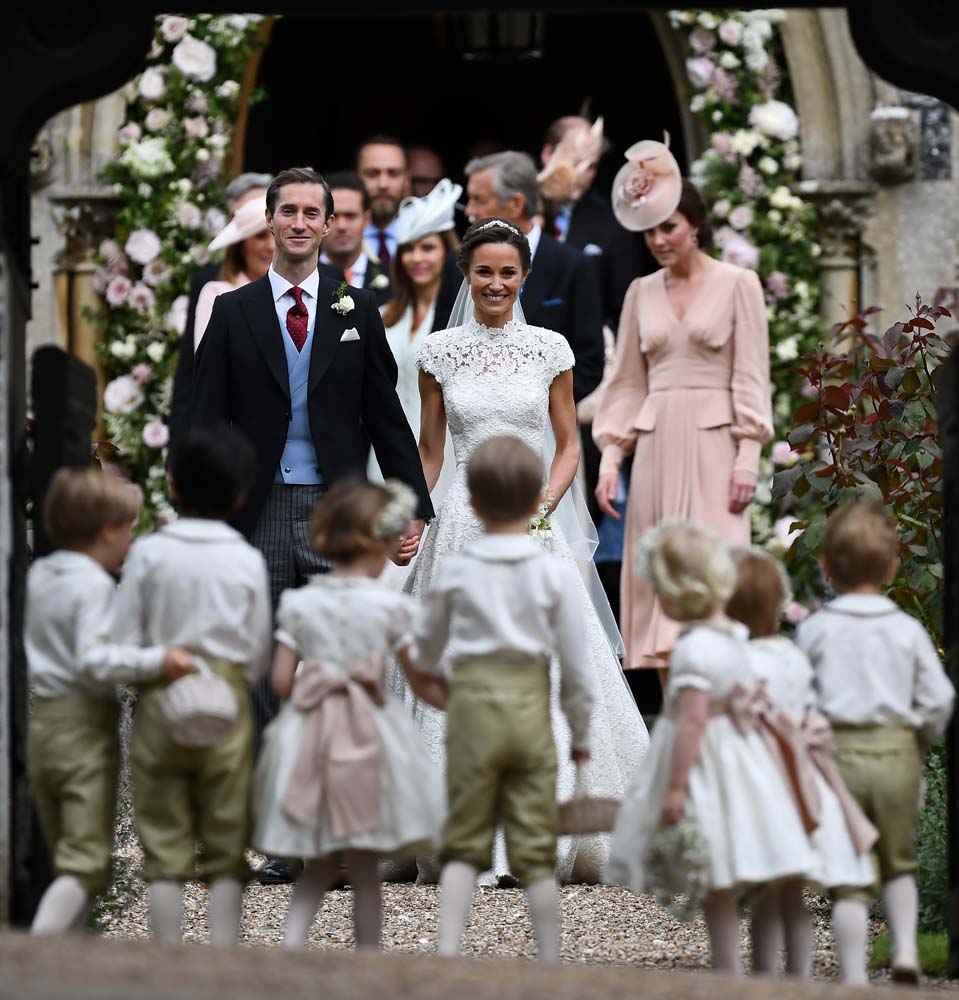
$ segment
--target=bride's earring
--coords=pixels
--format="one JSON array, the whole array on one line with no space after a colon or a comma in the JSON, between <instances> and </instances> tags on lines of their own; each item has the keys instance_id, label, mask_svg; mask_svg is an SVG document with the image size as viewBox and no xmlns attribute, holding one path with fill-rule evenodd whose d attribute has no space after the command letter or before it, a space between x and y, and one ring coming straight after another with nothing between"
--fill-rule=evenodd
<instances>
[{"instance_id":1,"label":"bride's earring","mask_svg":"<svg viewBox=\"0 0 959 1000\"><path fill-rule=\"evenodd\" d=\"M694 232L691 237L692 244L697 247L699 246L698 234Z\"/></svg>"}]
</instances>

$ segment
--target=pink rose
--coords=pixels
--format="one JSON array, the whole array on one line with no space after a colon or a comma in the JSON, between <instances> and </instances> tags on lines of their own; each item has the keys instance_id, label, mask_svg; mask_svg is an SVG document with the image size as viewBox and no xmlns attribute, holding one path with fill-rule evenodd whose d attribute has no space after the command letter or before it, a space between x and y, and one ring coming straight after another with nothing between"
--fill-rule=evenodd
<instances>
[{"instance_id":1,"label":"pink rose","mask_svg":"<svg viewBox=\"0 0 959 1000\"><path fill-rule=\"evenodd\" d=\"M131 374L139 385L146 384L152 373L152 366L146 363L140 363L133 367Z\"/></svg>"},{"instance_id":2,"label":"pink rose","mask_svg":"<svg viewBox=\"0 0 959 1000\"><path fill-rule=\"evenodd\" d=\"M157 421L150 421L144 427L142 433L142 438L146 446L152 449L158 449L163 447L169 442L169 431L167 425Z\"/></svg>"},{"instance_id":3,"label":"pink rose","mask_svg":"<svg viewBox=\"0 0 959 1000\"><path fill-rule=\"evenodd\" d=\"M169 279L171 272L162 259L158 257L153 260L145 266L143 273L143 280L152 287L156 287Z\"/></svg>"},{"instance_id":4,"label":"pink rose","mask_svg":"<svg viewBox=\"0 0 959 1000\"><path fill-rule=\"evenodd\" d=\"M140 264L145 265L157 257L161 249L161 241L155 232L149 229L142 228L133 231L127 239L124 249L131 259Z\"/></svg>"},{"instance_id":5,"label":"pink rose","mask_svg":"<svg viewBox=\"0 0 959 1000\"><path fill-rule=\"evenodd\" d=\"M727 132L716 132L712 134L710 141L714 149L721 154L726 154L732 152L733 148L732 136Z\"/></svg>"},{"instance_id":6,"label":"pink rose","mask_svg":"<svg viewBox=\"0 0 959 1000\"><path fill-rule=\"evenodd\" d=\"M138 141L142 136L142 128L135 122L128 122L118 130L118 140L121 146L126 146Z\"/></svg>"},{"instance_id":7,"label":"pink rose","mask_svg":"<svg viewBox=\"0 0 959 1000\"><path fill-rule=\"evenodd\" d=\"M181 16L167 16L163 18L160 27L160 32L167 42L176 42L180 40L186 32L189 26L189 20Z\"/></svg>"},{"instance_id":8,"label":"pink rose","mask_svg":"<svg viewBox=\"0 0 959 1000\"><path fill-rule=\"evenodd\" d=\"M640 165L635 165L633 170L628 174L621 187L621 194L624 199L634 204L641 202L654 186L654 177Z\"/></svg>"},{"instance_id":9,"label":"pink rose","mask_svg":"<svg viewBox=\"0 0 959 1000\"><path fill-rule=\"evenodd\" d=\"M797 457L788 441L776 441L772 447L771 452L771 459L774 464L781 466L790 466L794 464Z\"/></svg>"},{"instance_id":10,"label":"pink rose","mask_svg":"<svg viewBox=\"0 0 959 1000\"><path fill-rule=\"evenodd\" d=\"M202 114L208 110L208 101L206 95L199 91L193 91L186 102L187 109L198 114Z\"/></svg>"},{"instance_id":11,"label":"pink rose","mask_svg":"<svg viewBox=\"0 0 959 1000\"><path fill-rule=\"evenodd\" d=\"M743 25L739 22L732 19L728 19L723 21L718 30L719 37L726 45L733 46L737 45L742 38L743 30Z\"/></svg>"},{"instance_id":12,"label":"pink rose","mask_svg":"<svg viewBox=\"0 0 959 1000\"><path fill-rule=\"evenodd\" d=\"M109 282L106 289L106 299L109 305L114 308L121 306L125 303L132 288L132 282L124 275L115 275Z\"/></svg>"},{"instance_id":13,"label":"pink rose","mask_svg":"<svg viewBox=\"0 0 959 1000\"><path fill-rule=\"evenodd\" d=\"M125 276L129 274L129 259L121 252L111 259L109 263L109 271L111 275L123 275Z\"/></svg>"},{"instance_id":14,"label":"pink rose","mask_svg":"<svg viewBox=\"0 0 959 1000\"><path fill-rule=\"evenodd\" d=\"M142 388L131 375L122 375L113 380L106 385L103 398L104 408L110 412L127 414L133 412L144 402L145 398Z\"/></svg>"},{"instance_id":15,"label":"pink rose","mask_svg":"<svg viewBox=\"0 0 959 1000\"><path fill-rule=\"evenodd\" d=\"M751 208L745 205L739 205L730 212L728 218L729 223L735 230L742 230L748 227L753 221L753 214Z\"/></svg>"},{"instance_id":16,"label":"pink rose","mask_svg":"<svg viewBox=\"0 0 959 1000\"><path fill-rule=\"evenodd\" d=\"M686 66L688 77L695 87L702 89L708 87L712 83L714 74L716 67L712 60L705 56L700 56L686 60Z\"/></svg>"},{"instance_id":17,"label":"pink rose","mask_svg":"<svg viewBox=\"0 0 959 1000\"><path fill-rule=\"evenodd\" d=\"M765 184L756 170L748 164L744 164L738 175L738 186L745 197L750 198L757 198L763 195L765 191Z\"/></svg>"},{"instance_id":18,"label":"pink rose","mask_svg":"<svg viewBox=\"0 0 959 1000\"><path fill-rule=\"evenodd\" d=\"M766 285L770 294L775 301L780 301L788 296L790 291L788 276L780 271L775 271L770 273L766 280Z\"/></svg>"},{"instance_id":19,"label":"pink rose","mask_svg":"<svg viewBox=\"0 0 959 1000\"><path fill-rule=\"evenodd\" d=\"M711 31L702 27L698 27L689 35L689 40L692 47L697 53L704 53L713 49L716 43L716 35Z\"/></svg>"},{"instance_id":20,"label":"pink rose","mask_svg":"<svg viewBox=\"0 0 959 1000\"><path fill-rule=\"evenodd\" d=\"M145 313L154 308L156 303L156 299L153 291L145 284L138 282L131 289L129 295L129 304L139 313Z\"/></svg>"},{"instance_id":21,"label":"pink rose","mask_svg":"<svg viewBox=\"0 0 959 1000\"><path fill-rule=\"evenodd\" d=\"M737 99L738 87L738 79L733 75L718 67L713 74L712 83L721 99L730 103L735 103Z\"/></svg>"},{"instance_id":22,"label":"pink rose","mask_svg":"<svg viewBox=\"0 0 959 1000\"><path fill-rule=\"evenodd\" d=\"M105 291L110 279L110 272L105 268L97 268L93 275L92 282L93 288L97 293L102 295Z\"/></svg>"},{"instance_id":23,"label":"pink rose","mask_svg":"<svg viewBox=\"0 0 959 1000\"><path fill-rule=\"evenodd\" d=\"M183 123L185 131L190 137L198 139L205 138L209 133L209 127L205 118L198 116L185 118Z\"/></svg>"},{"instance_id":24,"label":"pink rose","mask_svg":"<svg viewBox=\"0 0 959 1000\"><path fill-rule=\"evenodd\" d=\"M811 615L810 609L796 601L791 601L784 610L784 617L787 622L793 625L798 625Z\"/></svg>"},{"instance_id":25,"label":"pink rose","mask_svg":"<svg viewBox=\"0 0 959 1000\"><path fill-rule=\"evenodd\" d=\"M721 258L725 261L744 268L755 269L759 262L759 252L755 245L738 233L731 233L723 244ZM730 216L738 210L734 209Z\"/></svg>"}]
</instances>

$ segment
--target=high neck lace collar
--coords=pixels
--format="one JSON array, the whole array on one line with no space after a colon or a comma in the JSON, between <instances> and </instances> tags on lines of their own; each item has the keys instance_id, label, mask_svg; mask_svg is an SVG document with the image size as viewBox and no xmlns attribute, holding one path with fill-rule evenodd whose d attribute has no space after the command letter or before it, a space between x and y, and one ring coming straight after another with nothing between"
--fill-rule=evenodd
<instances>
[{"instance_id":1,"label":"high neck lace collar","mask_svg":"<svg viewBox=\"0 0 959 1000\"><path fill-rule=\"evenodd\" d=\"M518 320L513 318L502 327L490 327L483 324L476 320L475 315L466 324L464 329L471 334L486 337L492 337L501 336L508 333L518 332L525 329L525 325Z\"/></svg>"}]
</instances>

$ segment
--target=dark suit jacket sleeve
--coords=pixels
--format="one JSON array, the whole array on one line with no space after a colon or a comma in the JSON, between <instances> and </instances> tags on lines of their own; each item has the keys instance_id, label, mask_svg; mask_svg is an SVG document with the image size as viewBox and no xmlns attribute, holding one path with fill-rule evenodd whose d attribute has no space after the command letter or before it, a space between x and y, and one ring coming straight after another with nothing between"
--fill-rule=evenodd
<instances>
[{"instance_id":1,"label":"dark suit jacket sleeve","mask_svg":"<svg viewBox=\"0 0 959 1000\"><path fill-rule=\"evenodd\" d=\"M191 416L191 426L213 426L221 422L230 422L229 365L229 353L228 349L230 304L225 303L222 296L218 296L214 302L211 318L195 356Z\"/></svg>"},{"instance_id":2,"label":"dark suit jacket sleeve","mask_svg":"<svg viewBox=\"0 0 959 1000\"><path fill-rule=\"evenodd\" d=\"M384 477L399 479L411 487L420 499L417 516L426 519L433 518L433 510L424 476L416 442L396 392L397 366L387 340L381 316L376 308L370 307L365 336L366 359L362 392L361 417Z\"/></svg>"},{"instance_id":3,"label":"dark suit jacket sleeve","mask_svg":"<svg viewBox=\"0 0 959 1000\"><path fill-rule=\"evenodd\" d=\"M571 301L571 321L567 336L576 358L576 365L574 369L574 397L577 402L593 391L601 383L604 367L603 308L599 284L595 268L585 255L580 254L570 287Z\"/></svg>"}]
</instances>

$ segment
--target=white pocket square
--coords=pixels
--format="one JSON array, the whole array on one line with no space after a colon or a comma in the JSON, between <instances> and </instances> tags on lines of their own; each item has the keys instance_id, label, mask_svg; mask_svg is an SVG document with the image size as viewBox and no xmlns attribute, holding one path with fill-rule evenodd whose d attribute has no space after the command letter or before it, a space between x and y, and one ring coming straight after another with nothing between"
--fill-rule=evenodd
<instances>
[{"instance_id":1,"label":"white pocket square","mask_svg":"<svg viewBox=\"0 0 959 1000\"><path fill-rule=\"evenodd\" d=\"M341 335L340 342L356 341L360 340L360 336L356 328L349 328Z\"/></svg>"}]
</instances>

